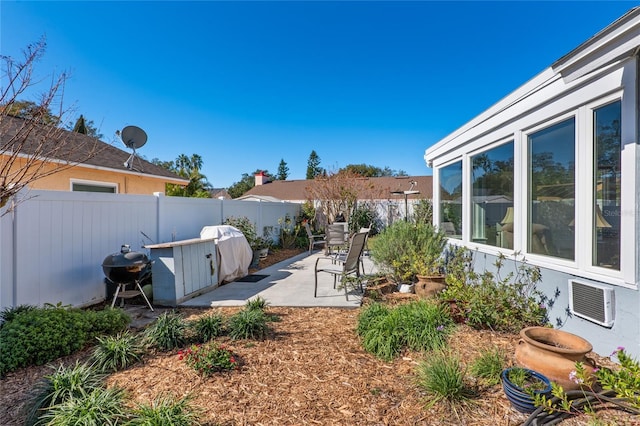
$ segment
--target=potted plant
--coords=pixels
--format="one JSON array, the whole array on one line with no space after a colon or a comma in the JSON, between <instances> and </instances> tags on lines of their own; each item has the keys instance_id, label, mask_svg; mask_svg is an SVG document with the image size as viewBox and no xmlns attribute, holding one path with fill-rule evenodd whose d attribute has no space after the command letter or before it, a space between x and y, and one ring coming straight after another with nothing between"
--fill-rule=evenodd
<instances>
[{"instance_id":1,"label":"potted plant","mask_svg":"<svg viewBox=\"0 0 640 426\"><path fill-rule=\"evenodd\" d=\"M398 284L414 284L418 275L432 275L437 272L441 276L443 263L442 255L447 239L446 235L429 224L421 223L415 224L403 221L398 221L385 229L372 241L371 256L374 262Z\"/></svg>"},{"instance_id":2,"label":"potted plant","mask_svg":"<svg viewBox=\"0 0 640 426\"><path fill-rule=\"evenodd\" d=\"M434 253L424 254L416 253L412 258L413 260L411 266L417 280L415 288L415 292L420 295L425 297L429 297L433 296L446 288L444 270L444 261L441 253Z\"/></svg>"},{"instance_id":3,"label":"potted plant","mask_svg":"<svg viewBox=\"0 0 640 426\"><path fill-rule=\"evenodd\" d=\"M271 241L267 238L262 236L256 236L250 243L251 247L254 252L259 258L259 259L263 259L267 257L269 249L271 245Z\"/></svg>"},{"instance_id":4,"label":"potted plant","mask_svg":"<svg viewBox=\"0 0 640 426\"><path fill-rule=\"evenodd\" d=\"M551 394L552 387L549 379L540 373L526 368L518 367L511 367L502 371L501 377L504 392L513 407L518 411L524 413L532 413L536 408L534 402L536 393L547 396Z\"/></svg>"}]
</instances>

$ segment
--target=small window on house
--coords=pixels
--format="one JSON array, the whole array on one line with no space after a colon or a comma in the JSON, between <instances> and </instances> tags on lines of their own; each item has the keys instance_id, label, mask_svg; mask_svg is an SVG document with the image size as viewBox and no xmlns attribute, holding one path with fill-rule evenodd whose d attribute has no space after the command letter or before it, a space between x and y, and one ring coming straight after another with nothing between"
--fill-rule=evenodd
<instances>
[{"instance_id":1,"label":"small window on house","mask_svg":"<svg viewBox=\"0 0 640 426\"><path fill-rule=\"evenodd\" d=\"M592 215L593 254L592 259L593 265L616 270L620 270L620 232L621 196L621 101L610 104L594 110L594 172L593 186L594 205Z\"/></svg>"},{"instance_id":2,"label":"small window on house","mask_svg":"<svg viewBox=\"0 0 640 426\"><path fill-rule=\"evenodd\" d=\"M514 175L514 146L512 141L472 157L472 201L471 240L493 246L513 249L514 220L513 207Z\"/></svg>"},{"instance_id":3,"label":"small window on house","mask_svg":"<svg viewBox=\"0 0 640 426\"><path fill-rule=\"evenodd\" d=\"M108 184L96 184L90 183L72 182L72 191L76 192L89 192L112 193L116 193L116 186Z\"/></svg>"},{"instance_id":4,"label":"small window on house","mask_svg":"<svg viewBox=\"0 0 640 426\"><path fill-rule=\"evenodd\" d=\"M462 160L439 169L439 178L440 186L439 190L440 200L440 228L451 238L462 239Z\"/></svg>"},{"instance_id":5,"label":"small window on house","mask_svg":"<svg viewBox=\"0 0 640 426\"><path fill-rule=\"evenodd\" d=\"M529 145L529 191L528 252L573 260L575 255L575 234L574 230L575 212L575 119L571 118L530 135L528 139Z\"/></svg>"}]
</instances>

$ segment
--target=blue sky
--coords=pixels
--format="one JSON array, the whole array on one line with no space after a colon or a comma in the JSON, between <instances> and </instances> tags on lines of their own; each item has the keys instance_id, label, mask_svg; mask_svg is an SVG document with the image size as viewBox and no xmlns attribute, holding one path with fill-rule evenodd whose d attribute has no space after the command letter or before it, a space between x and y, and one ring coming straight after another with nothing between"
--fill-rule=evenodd
<instances>
[{"instance_id":1,"label":"blue sky","mask_svg":"<svg viewBox=\"0 0 640 426\"><path fill-rule=\"evenodd\" d=\"M501 99L636 5L632 2L522 2L518 1L380 2L293 2L143 1L139 2L19 1L2 0L0 7L0 54L20 58L23 47L46 35L47 51L35 70L46 90L51 74L70 71L64 94L64 104L95 123L106 140L124 148L114 132L130 124L145 129L149 142L138 151L148 159L174 160L179 154L200 154L204 161L203 172L214 187L226 187L259 168L275 173L282 158L289 165L289 179L305 179L308 156L314 149L327 170L363 163L419 175L432 174L423 159L424 150Z\"/></svg>"}]
</instances>

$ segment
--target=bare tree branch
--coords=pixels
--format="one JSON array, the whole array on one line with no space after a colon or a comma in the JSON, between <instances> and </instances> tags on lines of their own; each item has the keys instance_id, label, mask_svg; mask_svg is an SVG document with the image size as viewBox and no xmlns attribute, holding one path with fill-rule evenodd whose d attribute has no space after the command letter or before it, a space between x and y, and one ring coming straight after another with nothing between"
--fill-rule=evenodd
<instances>
[{"instance_id":1,"label":"bare tree branch","mask_svg":"<svg viewBox=\"0 0 640 426\"><path fill-rule=\"evenodd\" d=\"M0 102L0 208L6 205L11 198L35 181L78 165L93 157L106 145L97 139L66 131L59 127L64 112L60 101L58 116L54 116L51 112L59 92L63 90L67 75L63 73L53 78L49 87L40 95L37 103L19 100L39 82L34 81L33 72L35 64L43 56L46 46L45 40L40 41L28 46L23 52L24 60L17 61L8 56L0 56L0 61L4 64ZM22 110L23 105L28 105L27 111Z\"/></svg>"}]
</instances>

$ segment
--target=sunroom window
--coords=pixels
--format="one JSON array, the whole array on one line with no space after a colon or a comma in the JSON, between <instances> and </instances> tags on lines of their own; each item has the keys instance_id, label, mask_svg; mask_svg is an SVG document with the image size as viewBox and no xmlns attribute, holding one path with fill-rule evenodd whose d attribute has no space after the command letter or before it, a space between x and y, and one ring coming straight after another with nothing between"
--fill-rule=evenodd
<instances>
[{"instance_id":1,"label":"sunroom window","mask_svg":"<svg viewBox=\"0 0 640 426\"><path fill-rule=\"evenodd\" d=\"M621 196L621 102L618 101L594 110L594 170L593 189L594 205L592 213L593 255L592 260L593 265L620 271L620 232Z\"/></svg>"},{"instance_id":2,"label":"sunroom window","mask_svg":"<svg viewBox=\"0 0 640 426\"><path fill-rule=\"evenodd\" d=\"M472 189L471 240L485 244L504 248L513 249L514 222L513 205L514 177L514 145L512 141L471 157L472 169Z\"/></svg>"},{"instance_id":3,"label":"sunroom window","mask_svg":"<svg viewBox=\"0 0 640 426\"><path fill-rule=\"evenodd\" d=\"M529 179L529 195L527 237L527 252L573 260L575 256L575 235L574 231L575 213L575 119L571 118L530 135L528 139L529 149L528 163Z\"/></svg>"},{"instance_id":4,"label":"sunroom window","mask_svg":"<svg viewBox=\"0 0 640 426\"><path fill-rule=\"evenodd\" d=\"M439 189L440 201L440 228L451 238L462 239L462 160L442 168L439 170L439 179L440 185Z\"/></svg>"}]
</instances>

